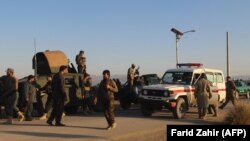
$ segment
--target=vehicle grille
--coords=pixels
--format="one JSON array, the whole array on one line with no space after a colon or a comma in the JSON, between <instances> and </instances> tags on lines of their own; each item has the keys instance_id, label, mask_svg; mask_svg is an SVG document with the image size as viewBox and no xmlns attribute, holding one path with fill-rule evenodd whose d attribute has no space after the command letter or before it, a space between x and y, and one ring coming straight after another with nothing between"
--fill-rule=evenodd
<instances>
[{"instance_id":1,"label":"vehicle grille","mask_svg":"<svg viewBox=\"0 0 250 141\"><path fill-rule=\"evenodd\" d=\"M165 91L161 90L147 90L147 92L148 94L146 95L150 96L154 96L165 97L164 94Z\"/></svg>"}]
</instances>

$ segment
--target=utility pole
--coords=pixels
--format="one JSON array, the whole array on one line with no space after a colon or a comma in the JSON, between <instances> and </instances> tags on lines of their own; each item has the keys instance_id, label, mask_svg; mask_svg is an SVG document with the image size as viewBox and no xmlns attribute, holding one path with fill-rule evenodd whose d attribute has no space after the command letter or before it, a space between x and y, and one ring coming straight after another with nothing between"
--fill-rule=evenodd
<instances>
[{"instance_id":1,"label":"utility pole","mask_svg":"<svg viewBox=\"0 0 250 141\"><path fill-rule=\"evenodd\" d=\"M227 56L226 54L227 58L226 57L227 61L227 76L230 76L230 67L229 64L230 66L229 61L229 38L228 40L229 36L228 38L229 35L227 31L226 36L226 50Z\"/></svg>"},{"instance_id":2,"label":"utility pole","mask_svg":"<svg viewBox=\"0 0 250 141\"><path fill-rule=\"evenodd\" d=\"M36 38L34 38L34 55L35 53L34 60L34 64L35 68L34 73L35 78L37 78L37 63L36 50Z\"/></svg>"}]
</instances>

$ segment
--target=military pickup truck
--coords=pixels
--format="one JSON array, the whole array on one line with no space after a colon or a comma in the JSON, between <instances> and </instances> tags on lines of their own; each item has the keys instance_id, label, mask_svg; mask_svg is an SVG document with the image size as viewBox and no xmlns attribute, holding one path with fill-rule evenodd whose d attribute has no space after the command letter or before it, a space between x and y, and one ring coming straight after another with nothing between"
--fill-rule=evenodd
<instances>
[{"instance_id":1,"label":"military pickup truck","mask_svg":"<svg viewBox=\"0 0 250 141\"><path fill-rule=\"evenodd\" d=\"M84 93L82 81L83 77L84 77L83 74L77 73L76 69L72 63L69 64L69 61L66 55L62 51L58 50L52 51L47 50L43 52L39 52L34 55L32 62L32 66L36 71L36 76L37 82L40 86L44 86L45 85L47 81L46 79L48 74L52 74L53 75L59 72L60 65L64 65L68 66L68 72L65 76L65 88L67 99L65 103L65 112L68 114L72 114L77 112L78 108L82 105L83 101L83 93Z\"/></svg>"},{"instance_id":2,"label":"military pickup truck","mask_svg":"<svg viewBox=\"0 0 250 141\"><path fill-rule=\"evenodd\" d=\"M241 80L234 80L234 82L236 86L239 97L240 96L246 97L248 100L250 97L250 87L248 84L247 86L247 81Z\"/></svg>"},{"instance_id":3,"label":"military pickup truck","mask_svg":"<svg viewBox=\"0 0 250 141\"><path fill-rule=\"evenodd\" d=\"M145 86L156 84L158 84L160 83L160 79L157 74L145 74L138 77L141 79L135 82L135 87L134 85L133 90L131 93L129 90L128 83L126 82L121 86L117 95L118 95L121 108L125 110L129 109L132 103L136 104L139 103L139 96L141 93L141 89Z\"/></svg>"}]
</instances>

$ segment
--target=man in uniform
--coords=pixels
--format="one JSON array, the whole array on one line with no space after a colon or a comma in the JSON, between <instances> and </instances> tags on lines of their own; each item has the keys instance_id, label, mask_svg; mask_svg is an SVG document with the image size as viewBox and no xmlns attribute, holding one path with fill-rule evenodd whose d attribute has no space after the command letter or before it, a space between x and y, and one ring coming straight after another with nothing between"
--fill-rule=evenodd
<instances>
[{"instance_id":1,"label":"man in uniform","mask_svg":"<svg viewBox=\"0 0 250 141\"><path fill-rule=\"evenodd\" d=\"M26 118L25 120L28 121L32 121L33 119L32 115L33 109L33 105L36 101L36 89L34 85L33 84L34 80L35 82L35 77L33 75L29 75L28 78L29 79L25 82L24 87L24 94L27 105L26 106L27 109L25 114Z\"/></svg>"},{"instance_id":2,"label":"man in uniform","mask_svg":"<svg viewBox=\"0 0 250 141\"><path fill-rule=\"evenodd\" d=\"M8 68L7 71L7 75L8 75L14 78L15 80L15 85L16 93L16 97L14 105L14 110L18 116L18 119L21 123L23 121L25 117L24 117L23 113L19 110L18 105L19 96L18 87L18 80L14 75L14 70L10 68Z\"/></svg>"},{"instance_id":3,"label":"man in uniform","mask_svg":"<svg viewBox=\"0 0 250 141\"><path fill-rule=\"evenodd\" d=\"M115 82L111 79L110 78L110 71L108 70L104 70L103 73L103 79L100 83L98 91L98 94L101 96L98 96L98 99L99 98L103 99L101 100L103 105L103 109L104 115L107 121L108 125L107 130L109 130L115 128L117 124L115 122L114 111L115 107L114 102L114 93L117 93L118 91L118 89ZM97 96L96 98L95 96L94 103L96 104L97 102Z\"/></svg>"},{"instance_id":4,"label":"man in uniform","mask_svg":"<svg viewBox=\"0 0 250 141\"><path fill-rule=\"evenodd\" d=\"M84 79L84 94L83 103L83 107L84 115L88 115L89 112L89 114L93 113L93 102L90 100L94 100L91 97L91 91L90 93L92 85L92 80L89 74L86 74L85 78Z\"/></svg>"},{"instance_id":5,"label":"man in uniform","mask_svg":"<svg viewBox=\"0 0 250 141\"><path fill-rule=\"evenodd\" d=\"M47 122L49 125L53 125L53 121L55 118L55 125L58 126L65 126L65 124L62 124L61 121L64 109L64 103L67 99L65 89L65 81L64 76L67 72L67 66L62 65L61 67L60 65L59 73L55 74L52 80L52 84L51 85L52 89L53 105L53 109L51 113L49 118L48 118Z\"/></svg>"},{"instance_id":6,"label":"man in uniform","mask_svg":"<svg viewBox=\"0 0 250 141\"><path fill-rule=\"evenodd\" d=\"M212 96L212 94L210 88L210 83L206 78L206 77L205 73L202 73L200 77L200 78L195 85L195 96L197 99L198 111L198 115L200 119L204 119L206 117L208 106L209 106L208 101Z\"/></svg>"},{"instance_id":7,"label":"man in uniform","mask_svg":"<svg viewBox=\"0 0 250 141\"><path fill-rule=\"evenodd\" d=\"M75 60L77 65L78 73L84 73L86 68L86 59L84 55L84 51L81 50L79 53L78 55L77 53Z\"/></svg>"},{"instance_id":8,"label":"man in uniform","mask_svg":"<svg viewBox=\"0 0 250 141\"><path fill-rule=\"evenodd\" d=\"M130 93L131 92L133 88L134 84L135 72L135 66L133 63L129 69L128 68L127 76L127 80Z\"/></svg>"},{"instance_id":9,"label":"man in uniform","mask_svg":"<svg viewBox=\"0 0 250 141\"><path fill-rule=\"evenodd\" d=\"M236 105L236 98L235 94L236 90L236 86L234 82L232 81L230 76L227 76L226 79L227 79L226 86L226 101L218 108L222 109L227 105L230 100L235 107Z\"/></svg>"}]
</instances>

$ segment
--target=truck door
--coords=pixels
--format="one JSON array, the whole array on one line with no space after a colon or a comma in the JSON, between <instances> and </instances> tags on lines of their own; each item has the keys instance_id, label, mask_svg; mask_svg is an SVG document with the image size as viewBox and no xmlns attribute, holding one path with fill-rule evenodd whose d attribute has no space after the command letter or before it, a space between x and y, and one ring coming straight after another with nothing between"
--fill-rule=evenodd
<instances>
[{"instance_id":1,"label":"truck door","mask_svg":"<svg viewBox=\"0 0 250 141\"><path fill-rule=\"evenodd\" d=\"M223 102L226 98L226 91L225 80L223 74L219 72L216 72L215 75L215 79L218 91L219 97L219 102Z\"/></svg>"},{"instance_id":2,"label":"truck door","mask_svg":"<svg viewBox=\"0 0 250 141\"><path fill-rule=\"evenodd\" d=\"M218 84L216 82L216 77L214 73L210 72L206 72L207 79L210 83L210 86L212 94L212 98L210 99L209 100L209 104L216 105L218 102Z\"/></svg>"}]
</instances>

